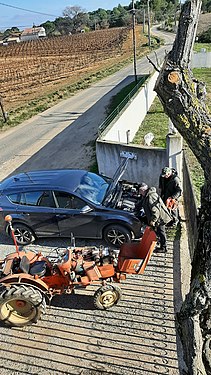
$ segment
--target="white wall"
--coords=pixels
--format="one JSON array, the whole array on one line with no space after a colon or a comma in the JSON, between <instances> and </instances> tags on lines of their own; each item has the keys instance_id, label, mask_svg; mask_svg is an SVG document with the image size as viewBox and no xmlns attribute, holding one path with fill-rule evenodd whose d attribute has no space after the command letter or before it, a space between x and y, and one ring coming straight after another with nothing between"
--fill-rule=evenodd
<instances>
[{"instance_id":1,"label":"white wall","mask_svg":"<svg viewBox=\"0 0 211 375\"><path fill-rule=\"evenodd\" d=\"M193 53L191 61L191 67L194 68L210 68L211 66L211 52L201 52L197 53Z\"/></svg>"},{"instance_id":2,"label":"white wall","mask_svg":"<svg viewBox=\"0 0 211 375\"><path fill-rule=\"evenodd\" d=\"M103 133L101 138L106 141L110 141L124 143L128 143L128 137L127 133L129 130L129 142L131 142L139 128L141 123L144 119L156 95L155 91L153 91L158 75L158 72L155 72L152 76L136 95L134 95L128 104L126 108L124 108L122 112L118 118L115 118L115 121L111 123L109 127L105 129Z\"/></svg>"},{"instance_id":3,"label":"white wall","mask_svg":"<svg viewBox=\"0 0 211 375\"><path fill-rule=\"evenodd\" d=\"M122 157L127 157L130 155L129 165L125 173L122 178L135 182L146 182L148 185L158 187L159 176L163 167L168 165L175 168L178 172L181 179L182 179L182 160L183 156L182 151L182 140L180 134L175 134L173 135L167 135L167 148L168 149L148 146L143 146L132 144L127 145L125 144L97 139L96 144L96 154L99 172L109 177L113 177L116 170L120 164Z\"/></svg>"}]
</instances>

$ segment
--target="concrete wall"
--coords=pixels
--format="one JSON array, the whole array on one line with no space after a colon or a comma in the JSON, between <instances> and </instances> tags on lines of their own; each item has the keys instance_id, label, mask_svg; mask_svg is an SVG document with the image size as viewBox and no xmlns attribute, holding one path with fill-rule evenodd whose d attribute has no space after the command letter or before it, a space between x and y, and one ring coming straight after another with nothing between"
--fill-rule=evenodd
<instances>
[{"instance_id":1,"label":"concrete wall","mask_svg":"<svg viewBox=\"0 0 211 375\"><path fill-rule=\"evenodd\" d=\"M123 178L133 182L146 182L148 185L158 187L159 176L163 167L168 166L176 168L180 176L182 176L182 138L173 128L168 131L173 134L167 135L167 149L148 146L142 146L133 144L128 142L133 139L153 101L156 95L153 90L158 74L156 71L144 87L136 94L122 111L118 117L102 132L100 137L96 142L96 154L99 172L109 177L113 177L114 173L120 164L122 157L131 157L127 170ZM130 133L130 140L128 138L128 130Z\"/></svg>"},{"instance_id":2,"label":"concrete wall","mask_svg":"<svg viewBox=\"0 0 211 375\"><path fill-rule=\"evenodd\" d=\"M153 101L156 95L153 90L158 75L157 71L148 82L123 110L117 118L102 132L100 137L96 142L96 154L99 172L109 177L113 177L114 173L120 164L122 157L131 157L127 170L122 178L134 182L146 182L148 185L158 187L159 176L163 167L168 166L175 168L182 180L182 139L179 133L171 126L169 129L170 134L166 137L167 149L155 147L135 145L129 142L128 135L128 129L130 132L130 138L133 139Z\"/></svg>"},{"instance_id":3,"label":"concrete wall","mask_svg":"<svg viewBox=\"0 0 211 375\"><path fill-rule=\"evenodd\" d=\"M166 149L161 148L143 147L137 145L129 144L131 145L117 143L113 142L109 142L97 140L96 147L97 162L98 164L99 172L109 177L113 177L114 173L122 160L122 157L130 157L134 156L135 158L130 160L126 171L122 178L132 182L146 182L148 185L158 187L159 175L163 166L167 165L166 153Z\"/></svg>"},{"instance_id":4,"label":"concrete wall","mask_svg":"<svg viewBox=\"0 0 211 375\"><path fill-rule=\"evenodd\" d=\"M211 66L211 52L208 52L204 51L206 52L193 53L191 61L191 67L194 68L210 68Z\"/></svg>"},{"instance_id":5,"label":"concrete wall","mask_svg":"<svg viewBox=\"0 0 211 375\"><path fill-rule=\"evenodd\" d=\"M155 98L156 94L153 90L156 80L158 76L158 72L155 72L152 76L147 82L140 90L131 100L123 110L119 116L110 124L106 130L102 133L101 138L106 141L114 141L122 143L129 143L134 137L142 122L146 115L146 114Z\"/></svg>"},{"instance_id":6,"label":"concrete wall","mask_svg":"<svg viewBox=\"0 0 211 375\"><path fill-rule=\"evenodd\" d=\"M191 178L190 175L186 161L185 157L184 156L183 171L183 193L185 214L188 233L188 237L190 256L191 260L193 260L194 252L196 245L198 237L197 221L198 209L196 200L192 186Z\"/></svg>"}]
</instances>

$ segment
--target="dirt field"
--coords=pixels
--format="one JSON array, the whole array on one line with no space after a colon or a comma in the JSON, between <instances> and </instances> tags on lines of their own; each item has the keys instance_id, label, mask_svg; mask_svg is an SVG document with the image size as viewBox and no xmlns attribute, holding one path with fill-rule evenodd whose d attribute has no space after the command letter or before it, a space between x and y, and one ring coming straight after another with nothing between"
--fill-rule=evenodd
<instances>
[{"instance_id":1,"label":"dirt field","mask_svg":"<svg viewBox=\"0 0 211 375\"><path fill-rule=\"evenodd\" d=\"M79 81L86 82L89 75L94 74L98 71L109 68L129 58L133 53L132 30L125 28L117 28L87 33L28 42L24 42L12 45L4 46L0 46L0 95L3 99L4 107L6 111L16 108L42 96L49 95L64 95L58 91L66 87L75 84ZM140 32L140 27L137 27L136 33L137 37L137 54L142 53L147 49L141 46L148 40Z\"/></svg>"}]
</instances>

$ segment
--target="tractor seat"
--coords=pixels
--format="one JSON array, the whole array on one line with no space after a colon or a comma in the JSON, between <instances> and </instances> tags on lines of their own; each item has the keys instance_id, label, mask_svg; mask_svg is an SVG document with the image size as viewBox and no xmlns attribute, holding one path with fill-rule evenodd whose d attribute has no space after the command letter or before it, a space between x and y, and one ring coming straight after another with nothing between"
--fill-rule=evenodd
<instances>
[{"instance_id":1,"label":"tractor seat","mask_svg":"<svg viewBox=\"0 0 211 375\"><path fill-rule=\"evenodd\" d=\"M29 273L34 276L35 275L37 275L41 277L45 275L46 271L46 267L47 265L46 261L42 260L44 261L36 261L32 264L30 268Z\"/></svg>"}]
</instances>

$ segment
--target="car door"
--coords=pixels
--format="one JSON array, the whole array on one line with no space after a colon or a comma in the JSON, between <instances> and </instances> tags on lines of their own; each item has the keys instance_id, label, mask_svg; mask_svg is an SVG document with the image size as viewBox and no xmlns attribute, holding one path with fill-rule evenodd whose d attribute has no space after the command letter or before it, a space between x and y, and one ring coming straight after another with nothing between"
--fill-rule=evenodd
<instances>
[{"instance_id":1,"label":"car door","mask_svg":"<svg viewBox=\"0 0 211 375\"><path fill-rule=\"evenodd\" d=\"M19 221L29 226L39 236L51 236L49 235L58 236L59 232L58 224L55 211L55 203L53 199L52 192L48 191L38 190L40 191L33 191L21 192L19 202L16 213Z\"/></svg>"},{"instance_id":2,"label":"car door","mask_svg":"<svg viewBox=\"0 0 211 375\"><path fill-rule=\"evenodd\" d=\"M60 191L54 191L53 193L57 206L56 211L56 215L59 229L61 236L65 236L69 237L72 232L75 237L93 238L98 236L98 214L93 206L89 206L85 201L69 193Z\"/></svg>"}]
</instances>

